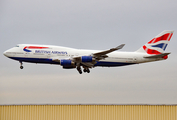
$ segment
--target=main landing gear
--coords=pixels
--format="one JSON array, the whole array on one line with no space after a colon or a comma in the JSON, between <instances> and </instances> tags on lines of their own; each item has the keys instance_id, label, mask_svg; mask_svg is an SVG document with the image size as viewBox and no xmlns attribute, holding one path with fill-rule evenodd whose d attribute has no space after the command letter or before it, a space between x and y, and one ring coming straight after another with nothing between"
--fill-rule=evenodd
<instances>
[{"instance_id":1,"label":"main landing gear","mask_svg":"<svg viewBox=\"0 0 177 120\"><path fill-rule=\"evenodd\" d=\"M23 63L20 61L19 60L20 64L20 69L23 69L23 65L22 67Z\"/></svg>"},{"instance_id":2,"label":"main landing gear","mask_svg":"<svg viewBox=\"0 0 177 120\"><path fill-rule=\"evenodd\" d=\"M76 68L80 74L82 74L82 70L80 66L76 66L78 67ZM84 68L83 71L84 72L90 73L90 72L89 68Z\"/></svg>"},{"instance_id":3,"label":"main landing gear","mask_svg":"<svg viewBox=\"0 0 177 120\"><path fill-rule=\"evenodd\" d=\"M82 71L80 66L78 66L77 69L80 74L82 74Z\"/></svg>"},{"instance_id":4,"label":"main landing gear","mask_svg":"<svg viewBox=\"0 0 177 120\"><path fill-rule=\"evenodd\" d=\"M89 73L90 73L90 72L89 68L84 68L84 70L82 71Z\"/></svg>"}]
</instances>

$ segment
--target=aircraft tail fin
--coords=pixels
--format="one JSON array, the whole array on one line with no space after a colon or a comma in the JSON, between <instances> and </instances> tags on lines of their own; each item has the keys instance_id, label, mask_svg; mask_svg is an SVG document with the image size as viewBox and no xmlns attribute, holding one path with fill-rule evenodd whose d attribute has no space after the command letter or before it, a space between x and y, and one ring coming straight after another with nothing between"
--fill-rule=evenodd
<instances>
[{"instance_id":1,"label":"aircraft tail fin","mask_svg":"<svg viewBox=\"0 0 177 120\"><path fill-rule=\"evenodd\" d=\"M146 54L155 55L162 54L165 50L172 36L174 31L170 30L166 30L162 32L155 37L150 41L143 46L139 49L135 52L137 52L148 53Z\"/></svg>"}]
</instances>

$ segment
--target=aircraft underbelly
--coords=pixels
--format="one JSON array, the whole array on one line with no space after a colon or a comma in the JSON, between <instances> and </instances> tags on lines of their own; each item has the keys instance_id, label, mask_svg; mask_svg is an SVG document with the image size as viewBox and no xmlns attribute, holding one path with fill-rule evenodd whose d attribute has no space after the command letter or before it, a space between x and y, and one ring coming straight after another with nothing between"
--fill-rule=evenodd
<instances>
[{"instance_id":1,"label":"aircraft underbelly","mask_svg":"<svg viewBox=\"0 0 177 120\"><path fill-rule=\"evenodd\" d=\"M31 58L17 57L9 57L12 59L19 61L25 62L36 63L51 64L61 64L58 62L52 61L52 59L46 58ZM122 66L134 64L136 63L121 62L117 62L103 61L97 61L97 63L93 66L98 66L111 67L118 66Z\"/></svg>"},{"instance_id":2,"label":"aircraft underbelly","mask_svg":"<svg viewBox=\"0 0 177 120\"><path fill-rule=\"evenodd\" d=\"M114 67L119 66L123 66L128 65L135 64L137 63L132 63L118 62L109 62L103 61L99 61L93 66L101 66L108 67L112 67L116 66Z\"/></svg>"},{"instance_id":3,"label":"aircraft underbelly","mask_svg":"<svg viewBox=\"0 0 177 120\"><path fill-rule=\"evenodd\" d=\"M44 58L30 58L16 57L10 57L10 58L15 60L24 62L37 63L51 64L61 64L58 62L52 61L52 59Z\"/></svg>"}]
</instances>

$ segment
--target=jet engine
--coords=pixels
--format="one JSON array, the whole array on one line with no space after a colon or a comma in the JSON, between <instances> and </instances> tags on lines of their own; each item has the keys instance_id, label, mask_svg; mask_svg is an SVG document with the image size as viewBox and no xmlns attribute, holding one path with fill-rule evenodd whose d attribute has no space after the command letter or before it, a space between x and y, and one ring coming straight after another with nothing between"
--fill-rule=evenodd
<instances>
[{"instance_id":1,"label":"jet engine","mask_svg":"<svg viewBox=\"0 0 177 120\"><path fill-rule=\"evenodd\" d=\"M62 59L63 60L60 60L61 67L62 66L64 67L75 66L75 63L71 60Z\"/></svg>"},{"instance_id":2,"label":"jet engine","mask_svg":"<svg viewBox=\"0 0 177 120\"><path fill-rule=\"evenodd\" d=\"M81 59L82 62L91 62L95 60L96 59L91 56L82 56Z\"/></svg>"}]
</instances>

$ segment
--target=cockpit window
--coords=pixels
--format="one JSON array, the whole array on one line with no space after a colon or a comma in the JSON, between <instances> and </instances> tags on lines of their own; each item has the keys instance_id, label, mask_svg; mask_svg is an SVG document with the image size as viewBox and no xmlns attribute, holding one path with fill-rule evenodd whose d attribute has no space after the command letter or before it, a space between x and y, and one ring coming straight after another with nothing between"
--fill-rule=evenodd
<instances>
[{"instance_id":1,"label":"cockpit window","mask_svg":"<svg viewBox=\"0 0 177 120\"><path fill-rule=\"evenodd\" d=\"M19 47L19 45L14 46L17 47Z\"/></svg>"}]
</instances>

